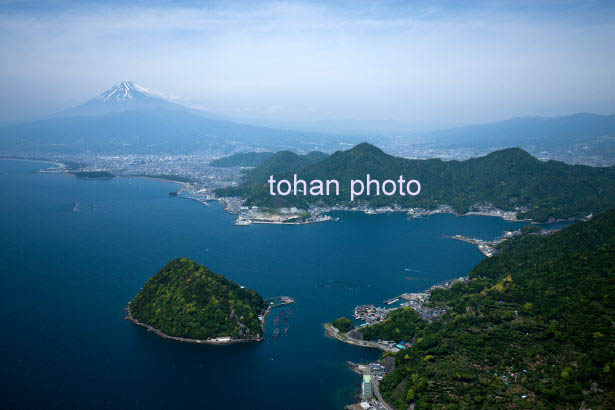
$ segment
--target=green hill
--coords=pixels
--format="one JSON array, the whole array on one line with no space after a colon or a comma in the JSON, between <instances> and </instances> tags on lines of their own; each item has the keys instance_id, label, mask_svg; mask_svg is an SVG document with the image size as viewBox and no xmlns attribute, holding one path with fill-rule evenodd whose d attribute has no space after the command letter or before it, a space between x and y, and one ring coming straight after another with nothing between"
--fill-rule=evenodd
<instances>
[{"instance_id":1,"label":"green hill","mask_svg":"<svg viewBox=\"0 0 615 410\"><path fill-rule=\"evenodd\" d=\"M322 152L318 151L312 151L307 154L303 155L309 161L313 163L315 163L323 160L328 157L328 155Z\"/></svg>"},{"instance_id":2,"label":"green hill","mask_svg":"<svg viewBox=\"0 0 615 410\"><path fill-rule=\"evenodd\" d=\"M314 151L304 155L300 155L287 150L276 153L259 166L249 172L245 175L241 185L234 187L221 189L215 192L222 196L243 196L248 193L252 192L269 196L264 190L266 182L270 175L276 175L291 174L320 161L328 156L321 152ZM275 207L275 199L272 199L270 206Z\"/></svg>"},{"instance_id":3,"label":"green hill","mask_svg":"<svg viewBox=\"0 0 615 410\"><path fill-rule=\"evenodd\" d=\"M230 337L234 339L260 339L262 335L262 324L258 317L265 311L265 301L255 292L243 288L231 281L186 258L172 260L158 273L152 277L129 305L132 316L140 322L149 325L170 336L202 340L219 337Z\"/></svg>"},{"instance_id":4,"label":"green hill","mask_svg":"<svg viewBox=\"0 0 615 410\"><path fill-rule=\"evenodd\" d=\"M353 329L354 325L352 321L346 317L341 317L332 321L332 325L336 328L342 333L347 332Z\"/></svg>"},{"instance_id":5,"label":"green hill","mask_svg":"<svg viewBox=\"0 0 615 410\"><path fill-rule=\"evenodd\" d=\"M381 391L388 402L398 409L405 409L415 400L418 409L438 408L443 409L477 408L542 409L615 408L615 212L611 210L586 222L580 222L554 234L542 235L529 228L519 237L503 243L499 255L484 260L473 269L470 282L457 284L450 289L441 289L432 293L432 303L449 309L442 319L417 326L416 317L408 318L408 328L416 333L417 341L413 347L396 354L396 369L382 380ZM396 330L390 324L366 329L371 338L388 337ZM393 324L404 317L403 313L391 318Z\"/></svg>"},{"instance_id":6,"label":"green hill","mask_svg":"<svg viewBox=\"0 0 615 410\"><path fill-rule=\"evenodd\" d=\"M347 151L339 151L316 163L310 164L294 161L290 167L271 167L268 163L281 153L276 154L265 163L251 171L239 186L219 193L245 197L248 205L255 205L267 208L294 206L305 208L312 204L332 205L337 204L354 205L361 204L376 207L396 204L405 207L418 207L432 209L440 205L451 205L457 213L467 213L477 204L488 203L500 209L514 211L520 210L519 217L543 221L553 218L581 218L590 213L598 213L615 206L615 167L599 168L580 165L570 165L557 161L542 162L519 148L513 148L497 151L483 157L469 159L464 161L443 161L439 159L412 160L390 156L373 145L362 143ZM340 196L269 196L267 180L271 174L277 179L291 179L293 173L306 180L321 179L337 179L340 184ZM350 198L350 179L365 179L367 173L382 182L386 179L397 180L399 176L420 181L422 189L418 196L407 196L364 195L351 203Z\"/></svg>"},{"instance_id":7,"label":"green hill","mask_svg":"<svg viewBox=\"0 0 615 410\"><path fill-rule=\"evenodd\" d=\"M275 153L269 152L246 152L244 153L239 153L217 159L211 162L209 165L215 167L255 167L260 165Z\"/></svg>"}]
</instances>

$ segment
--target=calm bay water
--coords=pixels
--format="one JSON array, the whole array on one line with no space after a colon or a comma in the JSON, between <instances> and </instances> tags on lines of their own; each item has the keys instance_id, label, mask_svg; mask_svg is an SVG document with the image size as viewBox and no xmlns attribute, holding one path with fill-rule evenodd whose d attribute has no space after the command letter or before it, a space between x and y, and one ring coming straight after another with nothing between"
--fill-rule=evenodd
<instances>
[{"instance_id":1,"label":"calm bay water","mask_svg":"<svg viewBox=\"0 0 615 410\"><path fill-rule=\"evenodd\" d=\"M340 222L287 226L271 225L233 226L234 217L224 212L219 205L204 206L195 201L167 196L177 185L144 179L79 180L66 175L34 173L47 164L18 161L0 161L0 314L2 318L0 394L1 408L38 409L338 409L353 401L361 378L348 370L345 361L372 361L380 355L377 351L350 346L325 337L322 324L341 315L351 316L355 304L377 303L406 291L419 291L450 278L466 275L483 257L472 245L440 237L455 234L491 239L523 225L489 217L439 215L408 221L403 214L379 215L337 212ZM280 336L272 343L213 346L186 345L164 340L124 320L124 307L150 277L175 257L189 257L266 297L289 295L297 300L287 336ZM267 341L274 328L273 316L268 316Z\"/></svg>"}]
</instances>

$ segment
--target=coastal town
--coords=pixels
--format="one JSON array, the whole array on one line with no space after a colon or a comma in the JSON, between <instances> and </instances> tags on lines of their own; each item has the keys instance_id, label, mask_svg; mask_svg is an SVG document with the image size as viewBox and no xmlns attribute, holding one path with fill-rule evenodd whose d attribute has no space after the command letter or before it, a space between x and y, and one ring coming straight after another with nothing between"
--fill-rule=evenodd
<instances>
[{"instance_id":1,"label":"coastal town","mask_svg":"<svg viewBox=\"0 0 615 410\"><path fill-rule=\"evenodd\" d=\"M324 324L327 335L343 342L363 347L376 348L385 352L394 353L413 347L414 340L364 340L360 330L366 326L374 325L385 320L393 310L411 307L425 320L429 322L437 319L446 313L446 308L429 306L430 295L434 290L450 288L458 283L467 283L470 278L462 276L434 285L423 292L402 294L383 301L383 305L398 305L390 308L378 306L371 304L354 306L353 318L359 323L356 328L347 332L341 332L330 323ZM394 369L394 357L386 356L380 361L364 364L348 363L353 370L362 375L360 402L347 406L346 410L363 410L372 409L376 410L391 409L379 393L379 383L387 373Z\"/></svg>"},{"instance_id":2,"label":"coastal town","mask_svg":"<svg viewBox=\"0 0 615 410\"><path fill-rule=\"evenodd\" d=\"M111 157L123 165L117 168L112 167L110 171L101 171L109 158L98 157L94 165L71 161L65 162L46 161L54 165L39 171L45 173L61 173L95 175L104 173L106 179L117 177L136 177L162 180L178 184L178 189L168 193L170 197L194 200L206 206L212 201L219 201L226 212L236 215L235 225L244 226L255 224L306 224L338 220L327 214L336 211L362 212L369 215L393 213L406 213L409 220L437 214L456 214L452 207L447 205L440 205L433 209L427 209L414 207L406 208L396 205L385 206L373 208L365 204L350 206L341 204L329 206L310 205L306 210L295 207L282 207L274 210L262 209L257 206L247 206L240 197L220 197L215 194L216 189L235 185L240 182L242 173L252 168L240 167L224 168L196 165L205 160L210 160L211 156L201 157L197 155L187 156L176 165L174 156L156 157L158 161L146 156L135 155L126 157ZM515 211L502 211L488 204L481 203L474 205L466 215L480 215L500 217L506 220L516 220L518 212L522 212L521 207ZM488 253L490 244L485 241L481 245ZM169 166L160 166L161 162ZM470 237L467 242L473 241Z\"/></svg>"},{"instance_id":3,"label":"coastal town","mask_svg":"<svg viewBox=\"0 0 615 410\"><path fill-rule=\"evenodd\" d=\"M373 208L365 204L353 206L344 205L322 206L311 205L308 209L302 209L295 207L282 207L275 210L268 210L262 209L257 206L246 206L241 198L233 197L217 197L212 192L205 189L195 190L191 184L184 184L183 188L178 192L178 196L197 200L206 204L209 200L217 200L221 202L227 212L237 215L235 225L248 226L254 223L289 224L304 224L337 220L327 213L340 211L345 212L362 212L368 215L372 215L396 213L406 213L409 220L437 214L456 214L452 207L444 204L429 210L421 208L406 208L396 205ZM517 213L523 211L520 209L516 212L500 210L491 206L479 205L466 215L479 215L499 217L509 221L516 221Z\"/></svg>"},{"instance_id":4,"label":"coastal town","mask_svg":"<svg viewBox=\"0 0 615 410\"><path fill-rule=\"evenodd\" d=\"M356 211L368 214L405 213L412 219L438 214L456 214L453 208L446 204L441 204L432 209L392 205L373 208L365 204L320 206L311 205L307 210L291 207L272 210L261 209L255 206L247 206L241 198L233 197L220 197L215 194L216 189L230 187L240 183L244 174L253 167L218 167L209 165L212 161L226 155L219 151L204 151L186 155L158 154L130 154L106 155L74 154L56 155L44 159L42 152L39 159L54 163L54 167L47 168L41 172L88 173L92 174L101 173L117 177L131 177L154 178L179 184L178 189L170 192L170 196L195 200L207 206L210 201L220 201L226 211L236 215L235 224L239 226L247 226L260 223L275 224L304 224L329 221L333 219L327 213L335 211ZM479 202L471 206L466 215L479 215L499 217L510 221L517 220L518 215L527 209L519 208L505 211L497 208L488 203ZM419 153L413 151L409 158L429 157L430 151ZM250 147L237 146L237 151L245 150ZM464 159L465 155L459 158L453 159Z\"/></svg>"},{"instance_id":5,"label":"coastal town","mask_svg":"<svg viewBox=\"0 0 615 410\"><path fill-rule=\"evenodd\" d=\"M435 285L423 292L415 293L404 293L398 296L385 300L382 304L391 305L401 302L398 306L392 308L380 307L372 304L364 305L359 305L354 308L353 317L358 321L362 322L359 327L375 324L386 319L389 313L399 308L411 307L419 313L424 320L429 321L436 319L446 312L443 309L430 307L428 303L432 291L439 288L450 288L457 283L466 283L469 279L466 277L459 277Z\"/></svg>"},{"instance_id":6,"label":"coastal town","mask_svg":"<svg viewBox=\"0 0 615 410\"><path fill-rule=\"evenodd\" d=\"M450 288L457 283L467 283L468 277L458 277L433 286L423 292L413 293L404 293L398 296L388 299L382 303L385 305L391 305L398 304L394 307L390 307L377 306L373 304L361 305L354 306L353 318L359 323L357 327L356 331L351 331L346 334L343 341L350 342L366 347L371 347L378 348L384 351L389 351L394 353L412 346L412 341L397 341L385 340L367 341L363 340L359 330L364 327L376 324L385 320L390 313L395 310L410 307L414 309L425 321L430 322L437 319L446 313L446 308L430 306L429 301L431 293L436 289L441 288Z\"/></svg>"}]
</instances>

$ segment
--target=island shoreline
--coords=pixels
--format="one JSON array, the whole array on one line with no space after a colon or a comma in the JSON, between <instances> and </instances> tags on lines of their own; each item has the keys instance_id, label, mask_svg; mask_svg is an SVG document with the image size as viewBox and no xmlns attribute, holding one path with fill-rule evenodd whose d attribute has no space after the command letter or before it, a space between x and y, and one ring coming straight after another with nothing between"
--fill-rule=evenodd
<instances>
[{"instance_id":1,"label":"island shoreline","mask_svg":"<svg viewBox=\"0 0 615 410\"><path fill-rule=\"evenodd\" d=\"M134 324L143 327L149 332L151 332L165 339L171 340L183 343L218 345L223 345L253 342L262 342L264 339L265 322L267 314L272 310L268 307L263 314L262 328L263 332L263 336L259 338L239 339L222 340L216 339L196 339L173 336L169 335L150 325L139 321L133 317L130 307L130 301L125 308L127 315L125 319Z\"/></svg>"},{"instance_id":2,"label":"island shoreline","mask_svg":"<svg viewBox=\"0 0 615 410\"><path fill-rule=\"evenodd\" d=\"M262 315L262 319L261 323L262 329L262 336L259 338L235 339L227 339L227 337L220 337L213 339L196 339L173 336L169 335L154 327L145 323L141 322L135 318L132 314L130 307L131 302L129 302L125 308L127 315L124 319L144 328L160 337L171 340L183 343L220 345L224 345L240 343L261 342L265 340L265 328L267 316L274 308L289 304L295 303L294 298L290 298L283 300L281 304L269 305L267 306ZM288 297L282 296L283 299Z\"/></svg>"}]
</instances>

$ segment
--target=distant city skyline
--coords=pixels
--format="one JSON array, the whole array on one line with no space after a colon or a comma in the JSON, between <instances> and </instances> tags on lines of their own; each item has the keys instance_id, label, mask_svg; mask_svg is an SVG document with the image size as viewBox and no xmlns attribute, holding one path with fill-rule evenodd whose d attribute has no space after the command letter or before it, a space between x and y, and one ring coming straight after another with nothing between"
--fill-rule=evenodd
<instances>
[{"instance_id":1,"label":"distant city skyline","mask_svg":"<svg viewBox=\"0 0 615 410\"><path fill-rule=\"evenodd\" d=\"M543 1L537 6L531 1L480 1L462 5L443 0L409 4L395 1L311 2L136 2L128 7L122 2L0 2L0 60L0 87L0 121L30 119L54 113L89 100L120 81L132 81L176 102L232 118L273 126L322 127L377 127L415 131L535 115L554 116L578 112L615 113L615 52L611 42L615 35L615 3L603 1Z\"/></svg>"}]
</instances>

